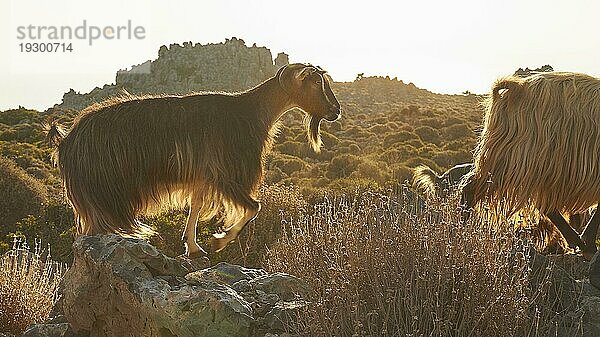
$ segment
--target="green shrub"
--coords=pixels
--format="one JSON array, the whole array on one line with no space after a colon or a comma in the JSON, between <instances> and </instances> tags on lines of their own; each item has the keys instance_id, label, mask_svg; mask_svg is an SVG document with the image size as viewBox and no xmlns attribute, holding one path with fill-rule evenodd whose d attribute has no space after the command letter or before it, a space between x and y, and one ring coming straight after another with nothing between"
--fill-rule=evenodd
<instances>
[{"instance_id":1,"label":"green shrub","mask_svg":"<svg viewBox=\"0 0 600 337\"><path fill-rule=\"evenodd\" d=\"M267 185L271 185L279 182L284 179L288 177L288 175L283 172L280 168L275 166L271 166L266 170L264 179L264 183Z\"/></svg>"},{"instance_id":2,"label":"green shrub","mask_svg":"<svg viewBox=\"0 0 600 337\"><path fill-rule=\"evenodd\" d=\"M452 141L457 139L469 137L473 137L474 135L473 131L464 123L459 123L461 124L456 124L443 128L442 131L443 138L447 141Z\"/></svg>"},{"instance_id":3,"label":"green shrub","mask_svg":"<svg viewBox=\"0 0 600 337\"><path fill-rule=\"evenodd\" d=\"M5 242L10 242L10 238L15 234L24 237L42 240L52 247L52 256L57 261L65 263L72 263L72 245L75 234L74 219L71 207L66 203L51 199L45 208L42 213L36 216L31 215L17 222L13 231L3 234L1 239L5 239Z\"/></svg>"},{"instance_id":4,"label":"green shrub","mask_svg":"<svg viewBox=\"0 0 600 337\"><path fill-rule=\"evenodd\" d=\"M429 127L438 130L443 127L444 120L437 118L424 118L418 121L419 125Z\"/></svg>"},{"instance_id":5,"label":"green shrub","mask_svg":"<svg viewBox=\"0 0 600 337\"><path fill-rule=\"evenodd\" d=\"M420 165L426 165L430 167L432 169L438 172L442 171L442 169L433 161L426 158L417 157L409 159L408 160L404 162L404 165L411 168L414 168Z\"/></svg>"},{"instance_id":6,"label":"green shrub","mask_svg":"<svg viewBox=\"0 0 600 337\"><path fill-rule=\"evenodd\" d=\"M301 143L296 141L286 141L282 143L275 145L274 150L281 152L279 153L295 156L299 158L303 158L307 156L311 150L305 143Z\"/></svg>"},{"instance_id":7,"label":"green shrub","mask_svg":"<svg viewBox=\"0 0 600 337\"><path fill-rule=\"evenodd\" d=\"M23 108L13 109L0 112L0 123L13 126L18 124L25 123L30 123L36 121L40 118L40 113L34 110L30 110Z\"/></svg>"},{"instance_id":8,"label":"green shrub","mask_svg":"<svg viewBox=\"0 0 600 337\"><path fill-rule=\"evenodd\" d=\"M384 162L390 164L400 163L405 161L418 155L418 149L411 145L401 144L403 145L397 144L392 149L386 150L379 156L379 160Z\"/></svg>"},{"instance_id":9,"label":"green shrub","mask_svg":"<svg viewBox=\"0 0 600 337\"><path fill-rule=\"evenodd\" d=\"M187 221L187 210L169 210L156 215L141 217L140 221L154 229L156 233L150 239L150 243L154 245L164 253L169 256L174 257L185 253L185 248L182 240L183 230ZM197 229L198 241L203 242L208 238L209 230L205 224L199 223Z\"/></svg>"},{"instance_id":10,"label":"green shrub","mask_svg":"<svg viewBox=\"0 0 600 337\"><path fill-rule=\"evenodd\" d=\"M473 157L471 152L467 150L463 150L459 151L451 152L450 156L451 158L451 162L456 164L473 162Z\"/></svg>"},{"instance_id":11,"label":"green shrub","mask_svg":"<svg viewBox=\"0 0 600 337\"><path fill-rule=\"evenodd\" d=\"M325 148L329 149L333 149L338 145L340 141L339 138L332 134L322 130L321 135L322 143Z\"/></svg>"},{"instance_id":12,"label":"green shrub","mask_svg":"<svg viewBox=\"0 0 600 337\"><path fill-rule=\"evenodd\" d=\"M31 143L40 141L44 139L44 133L40 125L20 124L7 129L0 132L0 140L5 141L24 142Z\"/></svg>"},{"instance_id":13,"label":"green shrub","mask_svg":"<svg viewBox=\"0 0 600 337\"><path fill-rule=\"evenodd\" d=\"M454 140L446 143L443 147L444 150L449 151L457 151L463 149L467 149L469 150L474 148L474 144L473 146L463 139L459 139L461 140Z\"/></svg>"},{"instance_id":14,"label":"green shrub","mask_svg":"<svg viewBox=\"0 0 600 337\"><path fill-rule=\"evenodd\" d=\"M50 150L42 149L38 146L33 144L16 142L0 141L0 155L12 160L21 168L29 172L37 178L40 179L52 179L53 173L56 173L56 169L51 166L50 159Z\"/></svg>"},{"instance_id":15,"label":"green shrub","mask_svg":"<svg viewBox=\"0 0 600 337\"><path fill-rule=\"evenodd\" d=\"M414 138L416 139L411 139L405 142L406 145L408 145L412 146L416 148L420 148L426 145L418 138Z\"/></svg>"},{"instance_id":16,"label":"green shrub","mask_svg":"<svg viewBox=\"0 0 600 337\"><path fill-rule=\"evenodd\" d=\"M361 178L343 178L332 181L327 188L329 193L335 195L352 195L359 194L365 191L374 190L380 189L380 186L375 182L373 180Z\"/></svg>"},{"instance_id":17,"label":"green shrub","mask_svg":"<svg viewBox=\"0 0 600 337\"><path fill-rule=\"evenodd\" d=\"M389 147L397 143L405 143L412 140L418 140L418 136L414 133L407 131L400 131L395 133L389 134L384 137L383 143L384 147Z\"/></svg>"},{"instance_id":18,"label":"green shrub","mask_svg":"<svg viewBox=\"0 0 600 337\"><path fill-rule=\"evenodd\" d=\"M374 125L368 128L369 131L373 133L382 135L391 131L395 131L395 129L391 129L387 124L376 124L378 125Z\"/></svg>"},{"instance_id":19,"label":"green shrub","mask_svg":"<svg viewBox=\"0 0 600 337\"><path fill-rule=\"evenodd\" d=\"M41 213L48 199L46 187L41 182L27 174L24 170L18 167L12 160L0 156L0 228L4 229L10 226L14 226L16 222L28 215L37 215Z\"/></svg>"},{"instance_id":20,"label":"green shrub","mask_svg":"<svg viewBox=\"0 0 600 337\"><path fill-rule=\"evenodd\" d=\"M382 187L387 181L391 179L391 175L389 170L385 165L369 160L365 160L358 165L355 172L351 176L351 177L368 179L376 183Z\"/></svg>"},{"instance_id":21,"label":"green shrub","mask_svg":"<svg viewBox=\"0 0 600 337\"><path fill-rule=\"evenodd\" d=\"M403 164L393 164L395 165L391 165L392 176L394 180L400 183L413 180L412 179L413 173L412 169L408 167Z\"/></svg>"},{"instance_id":22,"label":"green shrub","mask_svg":"<svg viewBox=\"0 0 600 337\"><path fill-rule=\"evenodd\" d=\"M330 179L335 179L347 177L353 172L354 172L361 161L360 157L350 154L345 154L334 157L328 165L326 176Z\"/></svg>"},{"instance_id":23,"label":"green shrub","mask_svg":"<svg viewBox=\"0 0 600 337\"><path fill-rule=\"evenodd\" d=\"M272 167L278 167L281 171L289 176L298 171L304 170L307 166L305 162L297 157L289 155L283 154L274 154L271 160L270 165Z\"/></svg>"},{"instance_id":24,"label":"green shrub","mask_svg":"<svg viewBox=\"0 0 600 337\"><path fill-rule=\"evenodd\" d=\"M439 144L440 142L440 136L439 132L435 129L429 126L423 126L416 128L414 131L419 137L422 141L428 143Z\"/></svg>"}]
</instances>

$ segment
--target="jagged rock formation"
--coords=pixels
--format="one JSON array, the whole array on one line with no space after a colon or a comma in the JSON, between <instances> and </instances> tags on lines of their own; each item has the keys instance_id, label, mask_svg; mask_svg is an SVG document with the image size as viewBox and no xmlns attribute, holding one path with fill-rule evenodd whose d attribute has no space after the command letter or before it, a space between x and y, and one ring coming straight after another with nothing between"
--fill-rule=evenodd
<instances>
[{"instance_id":1,"label":"jagged rock formation","mask_svg":"<svg viewBox=\"0 0 600 337\"><path fill-rule=\"evenodd\" d=\"M525 68L526 69L521 68L517 69L514 74L515 76L522 77L527 77L540 72L550 72L554 71L553 67L549 65L545 65L535 69Z\"/></svg>"},{"instance_id":2,"label":"jagged rock formation","mask_svg":"<svg viewBox=\"0 0 600 337\"><path fill-rule=\"evenodd\" d=\"M54 107L60 109L72 109L79 110L95 102L100 101L110 96L118 95L124 91L137 94L183 94L196 91L239 91L247 89L274 75L278 68L289 63L287 54L279 53L274 61L270 50L265 47L246 46L244 41L235 37L222 43L202 45L198 43L186 42L182 46L178 44L160 47L157 59L152 61L148 60L127 70L119 70L116 75L116 83L96 88L86 94L78 94L73 89L63 95L63 103Z\"/></svg>"},{"instance_id":3,"label":"jagged rock formation","mask_svg":"<svg viewBox=\"0 0 600 337\"><path fill-rule=\"evenodd\" d=\"M307 305L308 286L300 279L284 273L270 274L263 270L246 268L225 263L221 263L211 268L190 272L177 260L167 257L143 240L123 238L116 235L81 236L74 244L74 263L65 276L62 286L62 299L56 312L62 312L74 334L94 336L214 336L276 336L293 327L294 320ZM36 326L37 331L53 327Z\"/></svg>"}]
</instances>

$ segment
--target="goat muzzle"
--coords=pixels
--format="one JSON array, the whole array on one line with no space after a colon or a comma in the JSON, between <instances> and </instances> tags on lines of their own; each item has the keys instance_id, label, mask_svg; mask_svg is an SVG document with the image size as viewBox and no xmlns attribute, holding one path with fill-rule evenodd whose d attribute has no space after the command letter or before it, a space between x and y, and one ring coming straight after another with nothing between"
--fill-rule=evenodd
<instances>
[{"instance_id":1,"label":"goat muzzle","mask_svg":"<svg viewBox=\"0 0 600 337\"><path fill-rule=\"evenodd\" d=\"M331 107L328 114L324 116L324 119L330 122L332 122L338 120L341 116L342 109L338 107Z\"/></svg>"}]
</instances>

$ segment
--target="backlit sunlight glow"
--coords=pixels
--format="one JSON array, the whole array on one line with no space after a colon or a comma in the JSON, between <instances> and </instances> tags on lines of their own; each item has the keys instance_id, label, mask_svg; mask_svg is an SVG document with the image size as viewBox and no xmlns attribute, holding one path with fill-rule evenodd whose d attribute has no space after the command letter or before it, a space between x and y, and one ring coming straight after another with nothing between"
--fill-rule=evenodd
<instances>
[{"instance_id":1,"label":"backlit sunlight glow","mask_svg":"<svg viewBox=\"0 0 600 337\"><path fill-rule=\"evenodd\" d=\"M68 0L41 1L31 0L10 0L9 10L0 12L2 26L0 40L3 51L0 55L0 109L14 108L19 105L42 110L60 102L63 93L72 88L77 91L87 92L106 83L113 83L115 71L156 58L160 45L186 42L217 43L233 36L243 39L250 47L253 43L269 48L274 56L282 51L290 55L290 62L309 62L327 68L336 81L353 81L357 74L391 76L435 92L457 94L466 90L484 94L497 77L510 74L520 67L536 68L549 63L555 70L581 72L600 77L600 40L597 36L597 15L600 11L600 2L583 0L567 1L483 1L467 0L445 1L231 1L181 1L173 2L137 0L124 2L115 0L88 2ZM79 25L84 20L97 26L118 25L129 20L145 27L146 37L142 40L101 40L88 47L87 41L77 41L72 54L59 53L42 55L19 53L16 27L23 25Z\"/></svg>"}]
</instances>

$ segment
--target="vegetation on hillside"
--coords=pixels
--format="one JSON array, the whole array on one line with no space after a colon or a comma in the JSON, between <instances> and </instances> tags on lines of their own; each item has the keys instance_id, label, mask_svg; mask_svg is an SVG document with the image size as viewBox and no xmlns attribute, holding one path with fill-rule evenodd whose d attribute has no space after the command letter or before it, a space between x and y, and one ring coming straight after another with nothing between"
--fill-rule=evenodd
<instances>
[{"instance_id":1,"label":"vegetation on hillside","mask_svg":"<svg viewBox=\"0 0 600 337\"><path fill-rule=\"evenodd\" d=\"M581 331L574 323L566 321L563 314L578 309L561 307L553 294L561 291L553 288L547 274L533 275L530 266L530 245L513 230L515 224L504 220L492 225L482 216L474 216L466 223L459 221L460 211L455 200L443 200L425 209L414 193L402 186L417 165L425 164L439 171L470 161L482 115L476 95L438 95L394 79L378 77L360 77L352 83L335 83L334 90L344 109L342 120L322 124L324 149L318 154L310 151L299 113L286 114L274 151L268 158L266 180L261 192L262 210L236 241L210 260L215 263L221 260L299 275L308 282L313 290L310 309L301 315L300 336L549 336L566 327ZM0 113L0 167L3 171L0 182L0 193L20 202L5 205L5 223L0 223L0 254L8 250L15 237L41 237L53 247L53 257L59 261L71 262L73 215L64 197L56 171L50 160L51 151L44 142L43 123L55 118L67 127L76 113L72 111L34 111L20 108ZM19 333L27 324L44 318L54 300L61 269L53 262L42 263L39 255L20 252L19 265L11 252L0 260L0 316L10 318L10 322L0 321L0 329ZM171 257L184 252L180 238L187 210L174 210L140 219L157 229L158 234L149 240ZM199 226L199 240L206 240L218 224ZM33 288L31 279L42 283L41 292ZM26 312L22 304L30 304Z\"/></svg>"},{"instance_id":2,"label":"vegetation on hillside","mask_svg":"<svg viewBox=\"0 0 600 337\"><path fill-rule=\"evenodd\" d=\"M426 164L437 170L443 170L456 164L470 161L476 138L474 131L481 122L481 113L476 96L434 94L394 79L379 77L364 77L348 83L335 83L334 90L344 109L341 119L333 123L322 122L323 151L317 155L308 146L300 112L292 112L284 116L283 125L272 154L268 159L263 207L269 207L269 191L284 188L294 188L305 203L312 204L321 199L324 193L351 194L357 190L376 189L400 185L411 176L411 169L419 164ZM44 142L44 124L49 120L57 120L68 128L77 112L51 109L41 112L20 108L0 112L0 154L12 161L26 173L28 181L41 182L49 193L38 192L37 199L47 199L43 208L23 212L0 227L0 250L6 250L15 235L44 235L57 252L57 259L67 262L71 259L68 251L71 241L72 217L62 192L60 179L50 160L52 150ZM184 223L185 211L172 211L142 220L159 228L160 236L152 240L171 254L181 253L180 231ZM258 263L259 258L255 256L247 261ZM272 217L264 221L278 221L280 217ZM294 212L291 204L285 211ZM261 217L255 223L261 223Z\"/></svg>"}]
</instances>

